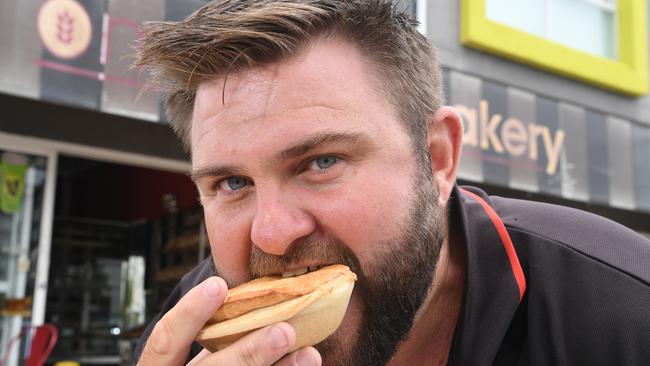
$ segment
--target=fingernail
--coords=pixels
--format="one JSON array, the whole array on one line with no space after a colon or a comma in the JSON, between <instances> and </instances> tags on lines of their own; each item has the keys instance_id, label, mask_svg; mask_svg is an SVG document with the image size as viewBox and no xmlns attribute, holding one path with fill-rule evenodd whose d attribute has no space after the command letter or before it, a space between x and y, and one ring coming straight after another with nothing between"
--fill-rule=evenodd
<instances>
[{"instance_id":1,"label":"fingernail","mask_svg":"<svg viewBox=\"0 0 650 366\"><path fill-rule=\"evenodd\" d=\"M215 278L210 278L204 282L202 287L202 291L205 296L208 297L215 298L213 297L218 297L221 293L221 287L218 280Z\"/></svg>"},{"instance_id":2,"label":"fingernail","mask_svg":"<svg viewBox=\"0 0 650 366\"><path fill-rule=\"evenodd\" d=\"M296 353L295 360L295 364L299 366L311 366L318 365L318 361L314 353L311 349L302 349Z\"/></svg>"},{"instance_id":3,"label":"fingernail","mask_svg":"<svg viewBox=\"0 0 650 366\"><path fill-rule=\"evenodd\" d=\"M272 345L277 348L285 348L289 346L289 340L287 336L284 331L277 326L272 326L269 331L269 337Z\"/></svg>"}]
</instances>

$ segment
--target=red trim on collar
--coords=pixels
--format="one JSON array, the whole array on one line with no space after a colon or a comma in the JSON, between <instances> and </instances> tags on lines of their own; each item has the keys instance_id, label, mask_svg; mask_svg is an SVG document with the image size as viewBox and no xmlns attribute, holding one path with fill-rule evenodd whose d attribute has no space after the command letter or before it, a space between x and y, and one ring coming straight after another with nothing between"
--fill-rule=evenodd
<instances>
[{"instance_id":1,"label":"red trim on collar","mask_svg":"<svg viewBox=\"0 0 650 366\"><path fill-rule=\"evenodd\" d=\"M467 190L460 188L461 191L479 203L483 208L491 220L499 235L508 258L513 273L519 289L520 299L520 303L526 290L526 280L519 260L510 237L501 219L491 206L479 196Z\"/></svg>"}]
</instances>

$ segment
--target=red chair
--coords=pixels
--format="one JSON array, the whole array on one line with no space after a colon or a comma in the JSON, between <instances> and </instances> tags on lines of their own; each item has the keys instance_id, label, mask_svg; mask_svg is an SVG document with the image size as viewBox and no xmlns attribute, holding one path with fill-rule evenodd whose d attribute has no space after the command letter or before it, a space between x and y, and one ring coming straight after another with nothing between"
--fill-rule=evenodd
<instances>
[{"instance_id":1,"label":"red chair","mask_svg":"<svg viewBox=\"0 0 650 366\"><path fill-rule=\"evenodd\" d=\"M26 341L23 352L25 366L43 366L52 352L56 344L58 337L58 330L53 324L44 324L39 326L30 326L24 327L20 334L13 337L9 342L3 358L0 362L0 366L6 366L11 351L14 344L24 337Z\"/></svg>"}]
</instances>

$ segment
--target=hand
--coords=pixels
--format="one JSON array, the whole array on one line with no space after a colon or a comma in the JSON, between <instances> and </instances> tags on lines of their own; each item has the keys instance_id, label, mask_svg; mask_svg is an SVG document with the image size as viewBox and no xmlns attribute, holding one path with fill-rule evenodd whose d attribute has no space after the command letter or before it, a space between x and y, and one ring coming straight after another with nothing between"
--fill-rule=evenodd
<instances>
[{"instance_id":1,"label":"hand","mask_svg":"<svg viewBox=\"0 0 650 366\"><path fill-rule=\"evenodd\" d=\"M223 303L227 292L227 286L221 278L211 277L191 290L170 310L156 324L145 346L137 366L182 365L185 361L193 341L204 324ZM295 331L288 323L277 323L251 333L224 349L214 353L204 350L188 364L192 366L205 365L239 365L246 366L291 365L319 366L322 361L319 353L312 347L304 348L287 355L287 351L295 344Z\"/></svg>"}]
</instances>

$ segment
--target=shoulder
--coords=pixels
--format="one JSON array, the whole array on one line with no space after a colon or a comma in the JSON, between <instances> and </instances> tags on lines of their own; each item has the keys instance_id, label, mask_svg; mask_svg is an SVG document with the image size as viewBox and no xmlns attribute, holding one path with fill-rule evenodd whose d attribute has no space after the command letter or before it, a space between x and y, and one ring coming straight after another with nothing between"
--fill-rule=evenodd
<instances>
[{"instance_id":1,"label":"shoulder","mask_svg":"<svg viewBox=\"0 0 650 366\"><path fill-rule=\"evenodd\" d=\"M492 196L490 200L491 204L501 217L507 229L520 232L544 242L550 246L562 246L572 250L576 255L595 260L617 270L622 271L650 285L650 240L622 225L606 218L587 212L562 206L537 202Z\"/></svg>"},{"instance_id":2,"label":"shoulder","mask_svg":"<svg viewBox=\"0 0 650 366\"><path fill-rule=\"evenodd\" d=\"M646 341L650 335L650 320L646 306L650 301L650 241L633 231L608 219L583 211L555 205L496 197L490 197L491 204L501 217L511 236L525 271L527 282L525 313L528 326L528 351L531 359L544 360L539 364L642 365L650 356L650 349Z\"/></svg>"}]
</instances>

